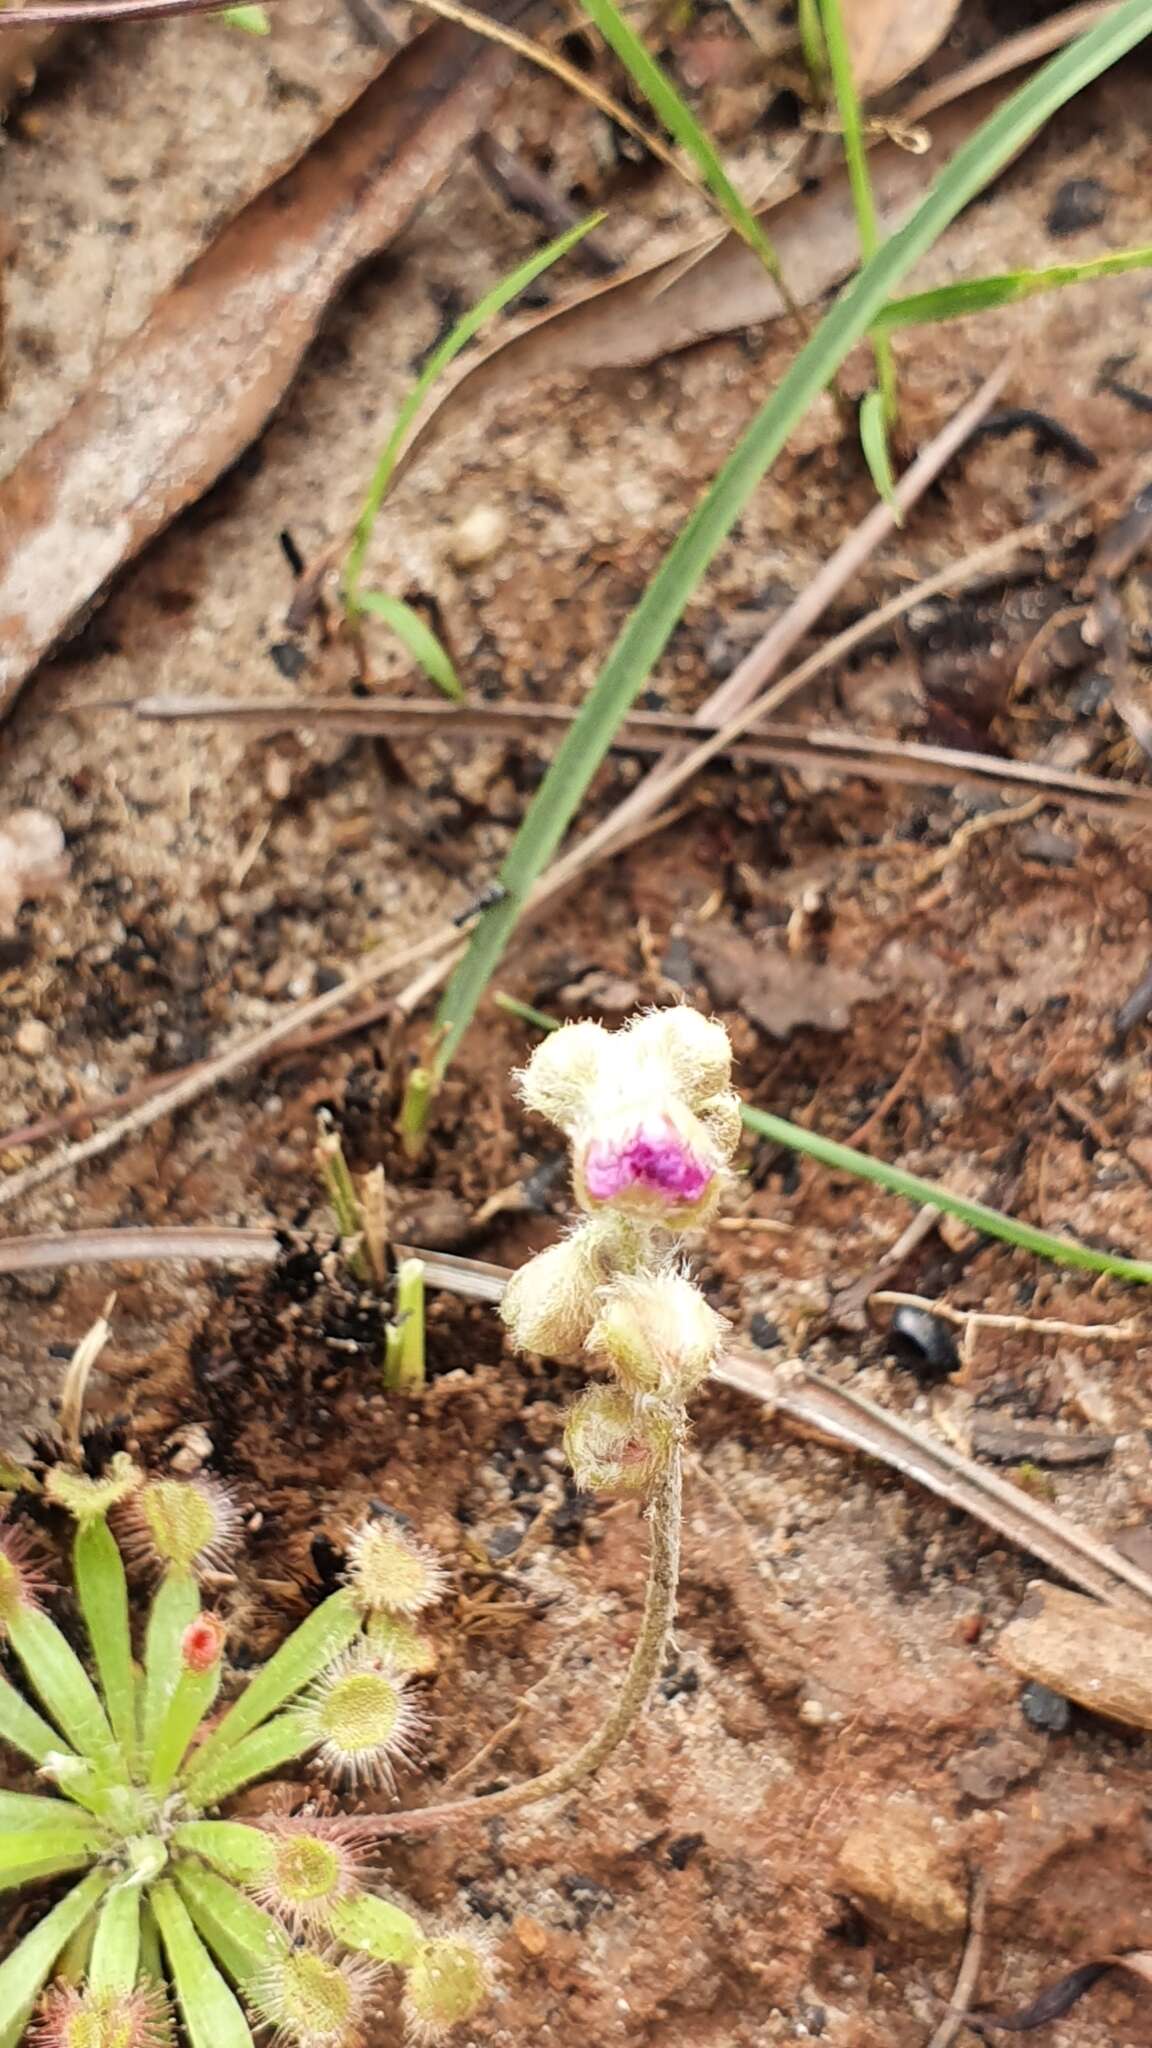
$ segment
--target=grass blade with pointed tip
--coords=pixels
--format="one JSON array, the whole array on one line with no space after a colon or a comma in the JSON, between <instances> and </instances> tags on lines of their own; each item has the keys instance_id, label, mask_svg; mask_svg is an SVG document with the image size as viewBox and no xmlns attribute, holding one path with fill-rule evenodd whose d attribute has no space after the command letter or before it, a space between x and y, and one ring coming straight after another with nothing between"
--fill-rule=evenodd
<instances>
[{"instance_id":1,"label":"grass blade with pointed tip","mask_svg":"<svg viewBox=\"0 0 1152 2048\"><path fill-rule=\"evenodd\" d=\"M885 401L882 389L878 388L866 393L861 401L858 418L861 447L877 494L891 509L897 525L903 525L903 517L896 495L885 415Z\"/></svg>"},{"instance_id":2,"label":"grass blade with pointed tip","mask_svg":"<svg viewBox=\"0 0 1152 2048\"><path fill-rule=\"evenodd\" d=\"M1152 266L1152 244L1109 254L1078 263L1025 270L966 280L892 301L874 324L873 333L948 320L1006 305L1044 292Z\"/></svg>"},{"instance_id":3,"label":"grass blade with pointed tip","mask_svg":"<svg viewBox=\"0 0 1152 2048\"><path fill-rule=\"evenodd\" d=\"M233 1991L224 1979L195 1928L183 1899L169 1880L153 1887L150 1897L184 2025L192 2048L253 2048L251 2031Z\"/></svg>"},{"instance_id":4,"label":"grass blade with pointed tip","mask_svg":"<svg viewBox=\"0 0 1152 2048\"><path fill-rule=\"evenodd\" d=\"M692 157L702 178L730 226L748 243L773 277L780 281L780 268L776 253L751 209L736 191L712 142L672 82L641 39L610 0L585 0L585 10L675 141Z\"/></svg>"},{"instance_id":5,"label":"grass blade with pointed tip","mask_svg":"<svg viewBox=\"0 0 1152 2048\"><path fill-rule=\"evenodd\" d=\"M465 692L447 650L419 612L404 600L383 593L369 592L361 595L357 601L357 610L380 619L388 626L434 683L453 701L464 701Z\"/></svg>"},{"instance_id":6,"label":"grass blade with pointed tip","mask_svg":"<svg viewBox=\"0 0 1152 2048\"><path fill-rule=\"evenodd\" d=\"M870 1181L918 1205L929 1205L960 1218L978 1231L1070 1267L1107 1274L1123 1280L1152 1285L1152 1262L1135 1260L1102 1251L1044 1232L979 1202L962 1197L945 1188L745 1103L740 1111L746 1128L819 1161L826 1166Z\"/></svg>"},{"instance_id":7,"label":"grass blade with pointed tip","mask_svg":"<svg viewBox=\"0 0 1152 2048\"><path fill-rule=\"evenodd\" d=\"M839 0L818 0L831 81L841 124L844 154L856 218L862 260L866 262L875 253L879 239L877 215L849 44ZM897 389L895 364L887 335L872 330L872 346L876 364L878 391L865 397L860 413L861 445L878 494L894 509L896 503L887 431L897 416Z\"/></svg>"},{"instance_id":8,"label":"grass blade with pointed tip","mask_svg":"<svg viewBox=\"0 0 1152 2048\"><path fill-rule=\"evenodd\" d=\"M359 585L371 535L409 431L430 389L447 366L487 321L601 223L605 216L600 212L575 225L505 277L464 314L441 343L433 351L399 411L379 459L344 564L341 581L345 605L353 616L360 608Z\"/></svg>"},{"instance_id":9,"label":"grass blade with pointed tip","mask_svg":"<svg viewBox=\"0 0 1152 2048\"><path fill-rule=\"evenodd\" d=\"M897 285L951 222L1058 108L1152 32L1152 0L1127 1L1041 68L985 121L938 176L908 222L880 248L835 302L752 422L679 535L621 634L530 805L498 876L507 896L482 914L439 1007L437 1021L443 1032L436 1054L436 1077L443 1076L493 975L533 886L556 851L613 739L671 636L691 596L753 494L809 406L883 310Z\"/></svg>"}]
</instances>

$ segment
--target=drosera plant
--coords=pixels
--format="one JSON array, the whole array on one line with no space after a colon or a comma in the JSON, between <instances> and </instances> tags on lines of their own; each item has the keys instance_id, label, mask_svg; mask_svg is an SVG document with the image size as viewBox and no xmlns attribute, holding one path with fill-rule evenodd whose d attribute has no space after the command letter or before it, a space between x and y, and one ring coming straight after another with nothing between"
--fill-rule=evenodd
<instances>
[{"instance_id":1,"label":"drosera plant","mask_svg":"<svg viewBox=\"0 0 1152 2048\"><path fill-rule=\"evenodd\" d=\"M0 1674L0 1740L35 1768L46 1790L0 1792L0 1891L50 1882L66 1887L0 1963L0 2048L165 2048L177 2014L187 2048L253 2048L254 2030L268 2024L285 2048L360 2048L388 1966L402 1971L409 2033L429 2041L473 2015L489 1994L493 1974L483 1938L448 1928L429 1929L375 1887L371 1821L323 1790L299 1812L243 1821L219 1817L221 1805L254 1781L307 1758L344 1795L388 1786L421 1732L410 1680L434 1661L420 1625L445 1588L438 1559L394 1522L367 1522L350 1537L346 1583L311 1613L217 1718L227 1631L204 1601L201 1578L234 1555L239 1519L226 1492L207 1480L148 1479L122 1454L98 1480L63 1465L48 1471L42 1493L74 1522L73 1585L94 1675L47 1611L50 1577L42 1557L19 1525L0 1525L0 1635L22 1683ZM134 1643L130 1569L149 1562L157 1579L140 1644Z\"/></svg>"}]
</instances>

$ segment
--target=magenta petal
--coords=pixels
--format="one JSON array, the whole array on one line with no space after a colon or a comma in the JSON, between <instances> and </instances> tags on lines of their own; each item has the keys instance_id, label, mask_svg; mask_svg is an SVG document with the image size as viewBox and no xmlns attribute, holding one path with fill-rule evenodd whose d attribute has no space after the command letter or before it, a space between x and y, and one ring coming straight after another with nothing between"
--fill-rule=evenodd
<instances>
[{"instance_id":1,"label":"magenta petal","mask_svg":"<svg viewBox=\"0 0 1152 2048\"><path fill-rule=\"evenodd\" d=\"M665 1117L650 1118L617 1139L594 1139L588 1145L584 1160L584 1180L591 1198L608 1202L635 1187L658 1194L677 1204L697 1201L713 1179L713 1167L697 1156Z\"/></svg>"}]
</instances>

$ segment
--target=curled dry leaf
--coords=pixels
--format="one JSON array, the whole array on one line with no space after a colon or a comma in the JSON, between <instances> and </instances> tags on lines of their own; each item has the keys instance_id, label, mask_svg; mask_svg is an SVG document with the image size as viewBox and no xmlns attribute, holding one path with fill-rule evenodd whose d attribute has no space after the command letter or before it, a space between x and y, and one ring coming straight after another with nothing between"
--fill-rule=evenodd
<instances>
[{"instance_id":1,"label":"curled dry leaf","mask_svg":"<svg viewBox=\"0 0 1152 2048\"><path fill-rule=\"evenodd\" d=\"M958 11L959 0L852 0L844 8L844 20L857 90L862 100L879 94L906 77L926 60L945 38Z\"/></svg>"},{"instance_id":2,"label":"curled dry leaf","mask_svg":"<svg viewBox=\"0 0 1152 2048\"><path fill-rule=\"evenodd\" d=\"M67 878L68 865L63 832L57 820L46 813L35 809L21 809L0 818L0 934L11 931L22 903L54 891Z\"/></svg>"},{"instance_id":3,"label":"curled dry leaf","mask_svg":"<svg viewBox=\"0 0 1152 2048\"><path fill-rule=\"evenodd\" d=\"M688 933L688 943L718 1004L736 1004L750 1020L773 1037L785 1041L797 1027L805 1026L828 1032L843 1032L849 1028L853 1004L880 995L876 984L853 969L793 957L772 937L749 938L723 925L704 925Z\"/></svg>"},{"instance_id":4,"label":"curled dry leaf","mask_svg":"<svg viewBox=\"0 0 1152 2048\"><path fill-rule=\"evenodd\" d=\"M30 671L127 560L233 463L278 406L328 305L355 267L389 243L449 174L460 152L488 118L512 61L506 52L454 27L437 27L420 36L385 68L304 157L253 200L159 302L144 325L113 355L62 421L31 448L0 490L0 716Z\"/></svg>"}]
</instances>

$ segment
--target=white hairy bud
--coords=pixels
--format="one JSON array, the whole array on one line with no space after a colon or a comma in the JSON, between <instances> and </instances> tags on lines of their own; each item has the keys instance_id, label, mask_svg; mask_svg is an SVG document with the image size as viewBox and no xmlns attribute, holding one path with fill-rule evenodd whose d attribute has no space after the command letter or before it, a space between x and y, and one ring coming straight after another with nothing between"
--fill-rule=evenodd
<instances>
[{"instance_id":1,"label":"white hairy bud","mask_svg":"<svg viewBox=\"0 0 1152 2048\"><path fill-rule=\"evenodd\" d=\"M681 1402L706 1379L721 1352L728 1325L686 1275L671 1266L656 1273L621 1276L603 1293L601 1310L586 1340L586 1353L610 1366L623 1386L635 1394L658 1394Z\"/></svg>"}]
</instances>

